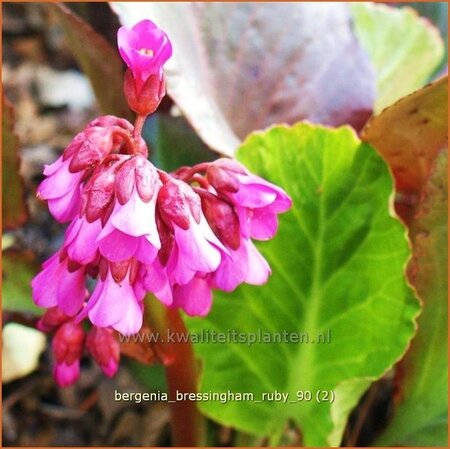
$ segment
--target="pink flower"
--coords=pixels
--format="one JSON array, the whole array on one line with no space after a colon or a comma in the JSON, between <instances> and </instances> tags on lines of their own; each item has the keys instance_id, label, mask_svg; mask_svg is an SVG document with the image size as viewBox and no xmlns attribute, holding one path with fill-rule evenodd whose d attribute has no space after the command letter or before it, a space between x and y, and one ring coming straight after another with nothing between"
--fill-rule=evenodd
<instances>
[{"instance_id":1,"label":"pink flower","mask_svg":"<svg viewBox=\"0 0 450 449\"><path fill-rule=\"evenodd\" d=\"M95 120L88 124L86 128L76 136L64 151L63 155L52 164L45 166L44 173L47 177L40 185L38 189L38 197L48 201L50 212L59 222L66 222L74 219L80 210L81 200L81 189L82 181L86 171L102 161L114 148L116 144L116 136L118 132L122 138L130 133L130 124L125 120L115 118L111 116L105 116Z\"/></svg>"},{"instance_id":2,"label":"pink flower","mask_svg":"<svg viewBox=\"0 0 450 449\"><path fill-rule=\"evenodd\" d=\"M181 307L189 316L206 316L210 311L212 303L212 287L209 275L203 275L197 274L186 285L175 285L173 288L173 307Z\"/></svg>"},{"instance_id":3,"label":"pink flower","mask_svg":"<svg viewBox=\"0 0 450 449\"><path fill-rule=\"evenodd\" d=\"M128 121L112 116L103 116L91 122L71 142L58 160L44 169L45 180L39 185L38 196L48 201L49 210L59 222L69 222L61 249L44 263L41 271L32 281L32 295L36 304L49 309L39 322L38 327L46 332L56 331L52 346L55 359L54 376L61 386L71 385L79 376L84 334L81 322L88 318L93 325L86 341L86 347L106 375L111 376L117 372L121 349L113 331L128 335L136 334L142 328L145 293L152 292L165 306L182 308L188 315L205 316L211 309L213 288L230 291L243 282L258 285L265 283L270 275L270 266L253 244L251 238L263 240L272 238L278 229L277 215L289 209L292 201L282 189L252 174L236 161L225 159L181 168L171 175L156 169L147 159L148 149L141 135L145 117L155 111L165 93L163 66L173 53L169 38L149 20L143 20L131 28L123 27L118 32L119 51L128 68L125 74L124 89L129 107L138 114L134 128ZM97 281L91 294L85 287L87 276Z\"/></svg>"},{"instance_id":4,"label":"pink flower","mask_svg":"<svg viewBox=\"0 0 450 449\"><path fill-rule=\"evenodd\" d=\"M242 235L247 238L254 238L258 240L268 240L274 236L278 227L277 214L287 211L291 207L292 202L288 195L279 187L257 176L250 173L238 162L227 159L220 159L211 163L207 170L207 179L220 195L228 199L235 207L238 215Z\"/></svg>"},{"instance_id":5,"label":"pink flower","mask_svg":"<svg viewBox=\"0 0 450 449\"><path fill-rule=\"evenodd\" d=\"M150 20L144 20L129 28L123 25L118 32L118 47L121 56L131 71L135 80L139 85L139 89L151 75L156 75L161 78L163 64L172 56L172 47L167 35Z\"/></svg>"},{"instance_id":6,"label":"pink flower","mask_svg":"<svg viewBox=\"0 0 450 449\"><path fill-rule=\"evenodd\" d=\"M91 322L98 327L111 327L124 335L131 335L137 333L142 326L143 316L143 297L137 296L133 287L136 277L138 266L137 262L132 260L117 264L109 263L104 258L100 265L100 275L95 288L86 306L77 317L77 323L88 315Z\"/></svg>"},{"instance_id":7,"label":"pink flower","mask_svg":"<svg viewBox=\"0 0 450 449\"><path fill-rule=\"evenodd\" d=\"M88 334L86 340L86 347L102 370L108 377L112 377L117 373L120 356L120 345L112 330L107 328L101 328L94 326Z\"/></svg>"},{"instance_id":8,"label":"pink flower","mask_svg":"<svg viewBox=\"0 0 450 449\"><path fill-rule=\"evenodd\" d=\"M62 387L66 387L72 384L78 379L80 371L79 361L83 350L84 338L84 332L81 326L73 323L73 321L68 321L60 326L53 339L52 345L52 349L55 361L53 373L58 385Z\"/></svg>"},{"instance_id":9,"label":"pink flower","mask_svg":"<svg viewBox=\"0 0 450 449\"><path fill-rule=\"evenodd\" d=\"M166 268L168 277L172 284L179 284L183 285L189 282L197 272L206 273L213 272L219 265L221 258L220 250L227 251L223 245L212 231L205 218L201 209L200 197L187 184L170 177L165 177L158 196L158 208L162 223L160 233L169 233L170 237L164 239L170 248L163 248L168 254Z\"/></svg>"},{"instance_id":10,"label":"pink flower","mask_svg":"<svg viewBox=\"0 0 450 449\"><path fill-rule=\"evenodd\" d=\"M259 252L251 240L242 238L239 247L235 250L228 248L228 255L224 255L218 269L214 272L212 285L216 288L226 291L232 291L239 285L244 282L253 285L262 285L266 283L271 272L270 266L265 259Z\"/></svg>"},{"instance_id":11,"label":"pink flower","mask_svg":"<svg viewBox=\"0 0 450 449\"><path fill-rule=\"evenodd\" d=\"M81 216L74 219L67 229L65 235L64 246L64 250L69 259L82 265L87 265L96 259L97 255L98 244L96 240L102 229L100 218L92 222L93 223L88 222L85 216Z\"/></svg>"},{"instance_id":12,"label":"pink flower","mask_svg":"<svg viewBox=\"0 0 450 449\"><path fill-rule=\"evenodd\" d=\"M43 269L32 281L32 293L34 302L39 306L44 307L58 307L65 314L69 316L73 316L78 313L84 301L86 294L84 267L71 263L67 257L62 256L59 251L43 263Z\"/></svg>"},{"instance_id":13,"label":"pink flower","mask_svg":"<svg viewBox=\"0 0 450 449\"><path fill-rule=\"evenodd\" d=\"M64 161L62 156L52 164L44 167L44 173L47 177L40 185L37 193L39 198L47 200L49 209L54 218L60 222L66 222L72 220L77 214L79 210L81 201L81 196L80 185L83 174L82 172L72 173L69 171L70 159Z\"/></svg>"},{"instance_id":14,"label":"pink flower","mask_svg":"<svg viewBox=\"0 0 450 449\"><path fill-rule=\"evenodd\" d=\"M161 245L155 219L155 211L157 196L161 183L155 167L141 155L137 155L130 158L120 165L114 177L114 197L112 206L112 211L103 228L96 238L101 254L111 262L119 262L133 257L144 263L152 263ZM90 203L86 206L89 212Z\"/></svg>"}]
</instances>

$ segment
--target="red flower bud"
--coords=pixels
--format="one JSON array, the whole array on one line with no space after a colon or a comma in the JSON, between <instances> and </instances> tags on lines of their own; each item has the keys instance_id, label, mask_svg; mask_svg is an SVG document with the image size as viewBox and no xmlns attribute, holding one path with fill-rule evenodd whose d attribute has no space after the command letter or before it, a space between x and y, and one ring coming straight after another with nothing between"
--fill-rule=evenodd
<instances>
[{"instance_id":1,"label":"red flower bud","mask_svg":"<svg viewBox=\"0 0 450 449\"><path fill-rule=\"evenodd\" d=\"M92 176L85 186L86 206L85 210L87 221L92 222L101 217L104 216L113 198L116 178L116 174L129 157L124 155L113 155L95 170Z\"/></svg>"},{"instance_id":2,"label":"red flower bud","mask_svg":"<svg viewBox=\"0 0 450 449\"><path fill-rule=\"evenodd\" d=\"M48 309L45 313L39 320L36 325L37 329L43 332L51 332L55 330L59 327L65 322L71 318L66 315L57 307L53 307Z\"/></svg>"},{"instance_id":3,"label":"red flower bud","mask_svg":"<svg viewBox=\"0 0 450 449\"><path fill-rule=\"evenodd\" d=\"M159 191L158 198L158 207L162 217L169 225L172 222L181 228L185 230L189 229L189 225L190 225L188 204L179 184L172 181L170 181L163 184L163 185Z\"/></svg>"},{"instance_id":4,"label":"red flower bud","mask_svg":"<svg viewBox=\"0 0 450 449\"><path fill-rule=\"evenodd\" d=\"M208 168L206 174L207 179L212 186L217 190L220 191L222 190L230 192L237 192L239 189L239 182L235 175L234 175L232 171L229 171L215 164L211 164Z\"/></svg>"},{"instance_id":5,"label":"red flower bud","mask_svg":"<svg viewBox=\"0 0 450 449\"><path fill-rule=\"evenodd\" d=\"M202 208L206 218L213 231L222 243L223 243L233 250L238 250L240 243L240 229L238 217L233 207L228 203L218 198L211 194L202 196Z\"/></svg>"},{"instance_id":6,"label":"red flower bud","mask_svg":"<svg viewBox=\"0 0 450 449\"><path fill-rule=\"evenodd\" d=\"M68 386L74 383L79 376L79 360L82 354L84 339L84 332L82 326L70 320L60 326L53 339L52 345L52 349L55 359L54 376L58 384L62 387Z\"/></svg>"},{"instance_id":7,"label":"red flower bud","mask_svg":"<svg viewBox=\"0 0 450 449\"><path fill-rule=\"evenodd\" d=\"M86 347L102 370L109 378L115 375L118 369L118 365L120 357L120 345L113 331L108 328L102 328L94 326L88 334L86 341Z\"/></svg>"},{"instance_id":8,"label":"red flower bud","mask_svg":"<svg viewBox=\"0 0 450 449\"><path fill-rule=\"evenodd\" d=\"M139 88L130 69L127 69L124 79L124 91L129 107L139 115L146 116L152 113L156 110L165 94L165 80L163 75L156 74L150 75L140 89Z\"/></svg>"},{"instance_id":9,"label":"red flower bud","mask_svg":"<svg viewBox=\"0 0 450 449\"><path fill-rule=\"evenodd\" d=\"M157 189L159 182L159 176L154 166L144 157L140 155L136 155L124 164L121 168L116 177L115 191L119 204L124 205L129 201L135 187L140 198L147 204L152 198Z\"/></svg>"}]
</instances>

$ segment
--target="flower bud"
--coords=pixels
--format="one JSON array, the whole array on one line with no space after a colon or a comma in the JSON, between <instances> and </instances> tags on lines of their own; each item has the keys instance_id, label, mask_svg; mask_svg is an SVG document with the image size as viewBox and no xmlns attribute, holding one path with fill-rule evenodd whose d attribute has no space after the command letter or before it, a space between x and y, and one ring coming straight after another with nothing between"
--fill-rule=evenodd
<instances>
[{"instance_id":1,"label":"flower bud","mask_svg":"<svg viewBox=\"0 0 450 449\"><path fill-rule=\"evenodd\" d=\"M185 230L189 229L190 223L190 212L186 198L181 186L180 182L173 180L169 180L164 183L159 192L158 197L158 208L164 221L168 224L172 222L181 228Z\"/></svg>"},{"instance_id":2,"label":"flower bud","mask_svg":"<svg viewBox=\"0 0 450 449\"><path fill-rule=\"evenodd\" d=\"M231 249L235 250L239 247L240 241L240 229L238 217L233 207L228 203L211 194L202 196L202 209L209 224L219 240Z\"/></svg>"},{"instance_id":3,"label":"flower bud","mask_svg":"<svg viewBox=\"0 0 450 449\"><path fill-rule=\"evenodd\" d=\"M115 184L115 191L117 199L120 205L126 204L130 199L134 190L136 190L140 198L143 202L147 203L151 200L158 189L160 182L156 169L146 158L140 155L136 155L122 165L117 174Z\"/></svg>"},{"instance_id":4,"label":"flower bud","mask_svg":"<svg viewBox=\"0 0 450 449\"><path fill-rule=\"evenodd\" d=\"M90 128L86 128L82 133L82 140L78 148L74 153L69 165L70 172L75 173L86 169L96 164L106 157L111 152L113 145L113 128L92 127Z\"/></svg>"},{"instance_id":5,"label":"flower bud","mask_svg":"<svg viewBox=\"0 0 450 449\"><path fill-rule=\"evenodd\" d=\"M97 167L89 181L85 184L84 192L86 199L86 205L85 209L86 217L89 222L92 222L105 215L108 208L113 199L117 172L121 167L129 158L129 156L123 155L113 155L101 165Z\"/></svg>"},{"instance_id":6,"label":"flower bud","mask_svg":"<svg viewBox=\"0 0 450 449\"><path fill-rule=\"evenodd\" d=\"M109 377L113 377L117 373L120 356L120 345L112 329L94 326L88 334L86 341L86 347L104 373Z\"/></svg>"},{"instance_id":7,"label":"flower bud","mask_svg":"<svg viewBox=\"0 0 450 449\"><path fill-rule=\"evenodd\" d=\"M211 163L208 168L206 174L207 179L209 182L216 190L220 191L237 192L239 189L239 182L235 174L234 170L230 170L228 166L224 164L215 163ZM218 160L222 162L222 159Z\"/></svg>"},{"instance_id":8,"label":"flower bud","mask_svg":"<svg viewBox=\"0 0 450 449\"><path fill-rule=\"evenodd\" d=\"M165 84L165 80L163 76L155 75L150 75L144 84L139 88L137 83L133 76L132 72L128 69L125 74L124 81L124 93L130 108L139 115L147 116L156 110L166 93Z\"/></svg>"},{"instance_id":9,"label":"flower bud","mask_svg":"<svg viewBox=\"0 0 450 449\"><path fill-rule=\"evenodd\" d=\"M124 26L118 30L118 44L120 55L127 65L128 69L125 75L124 86L125 95L129 105L137 114L145 116L155 111L165 93L165 84L162 72L164 63L172 56L172 47L167 35L149 20L142 20L131 28Z\"/></svg>"},{"instance_id":10,"label":"flower bud","mask_svg":"<svg viewBox=\"0 0 450 449\"><path fill-rule=\"evenodd\" d=\"M80 371L79 364L83 349L84 337L84 332L80 324L76 324L71 320L61 325L53 338L52 349L55 360L55 364L53 373L56 381L60 387L64 387L72 385L78 379Z\"/></svg>"},{"instance_id":11,"label":"flower bud","mask_svg":"<svg viewBox=\"0 0 450 449\"><path fill-rule=\"evenodd\" d=\"M45 333L54 331L59 327L65 322L71 318L66 315L57 307L50 307L39 320L36 325L37 329Z\"/></svg>"}]
</instances>

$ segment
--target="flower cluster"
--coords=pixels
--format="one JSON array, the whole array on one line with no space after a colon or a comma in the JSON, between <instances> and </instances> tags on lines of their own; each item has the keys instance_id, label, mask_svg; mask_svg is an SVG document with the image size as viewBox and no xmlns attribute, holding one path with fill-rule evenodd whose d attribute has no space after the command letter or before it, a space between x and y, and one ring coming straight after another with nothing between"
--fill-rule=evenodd
<instances>
[{"instance_id":1,"label":"flower cluster","mask_svg":"<svg viewBox=\"0 0 450 449\"><path fill-rule=\"evenodd\" d=\"M282 189L252 174L238 162L226 159L181 168L171 174L158 169L147 159L148 149L140 134L140 125L133 126L126 120L111 116L103 116L93 121L76 136L57 161L45 168L46 179L39 185L38 196L47 201L50 212L59 222L70 222L61 249L43 264L43 269L32 281L34 302L50 309L41 321L41 329L56 332L53 342L55 361L55 376L60 385L69 385L78 377L80 357L85 346L107 375L115 374L119 357L113 330L128 335L138 333L143 323L144 296L149 291L165 305L180 308L190 315L206 315L211 307L213 289L231 291L243 282L257 285L265 283L270 273L269 265L253 244L252 239L265 240L272 238L277 230L277 214L288 211L292 201ZM172 51L168 37L150 21L144 21L129 29L122 27L118 35L120 53L128 66L124 90L131 108L138 113L137 123L155 110L163 95L164 87L163 63L170 57ZM81 321L87 318L93 326L86 340ZM87 288L87 278L97 280L91 293Z\"/></svg>"}]
</instances>

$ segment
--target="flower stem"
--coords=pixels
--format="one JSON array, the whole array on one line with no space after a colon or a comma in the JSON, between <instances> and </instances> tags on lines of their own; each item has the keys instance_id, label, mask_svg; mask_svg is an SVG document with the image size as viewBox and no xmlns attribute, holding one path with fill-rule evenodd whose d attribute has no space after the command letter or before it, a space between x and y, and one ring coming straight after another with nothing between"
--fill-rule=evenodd
<instances>
[{"instance_id":1,"label":"flower stem","mask_svg":"<svg viewBox=\"0 0 450 449\"><path fill-rule=\"evenodd\" d=\"M177 393L195 393L197 389L197 372L192 344L188 341L170 343L173 354L173 361L166 366L166 374L169 391L169 399L176 401L171 404L172 446L196 447L202 446L204 442L204 422L202 417L197 408L195 401L185 400L177 401ZM175 339L180 336L188 333L178 310L174 309L168 308L166 313L167 325L168 330L175 333Z\"/></svg>"},{"instance_id":2,"label":"flower stem","mask_svg":"<svg viewBox=\"0 0 450 449\"><path fill-rule=\"evenodd\" d=\"M146 116L140 115L139 114L136 118L134 126L133 138L135 139L139 139L141 136L142 131L146 118Z\"/></svg>"},{"instance_id":3,"label":"flower stem","mask_svg":"<svg viewBox=\"0 0 450 449\"><path fill-rule=\"evenodd\" d=\"M167 308L161 304L154 298L149 298L145 306L147 319L150 326L161 335L163 335L164 341L160 343L159 351L165 364L169 396L169 400L173 400L176 402L170 402L172 439L172 446L183 447L196 447L204 445L205 437L204 421L196 406L196 402L187 400L177 401L176 393L195 393L197 386L197 370L191 342L186 338L187 330L178 310ZM169 335L173 336L173 341L169 341Z\"/></svg>"},{"instance_id":4,"label":"flower stem","mask_svg":"<svg viewBox=\"0 0 450 449\"><path fill-rule=\"evenodd\" d=\"M183 171L177 178L183 181L189 181L193 175L203 171L206 171L210 164L209 162L205 162L194 165L187 170Z\"/></svg>"}]
</instances>

